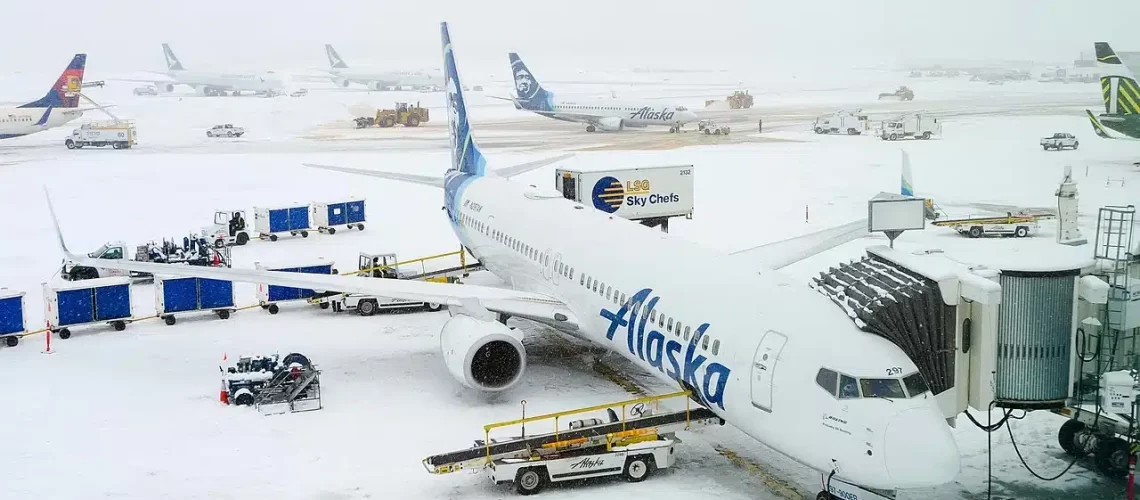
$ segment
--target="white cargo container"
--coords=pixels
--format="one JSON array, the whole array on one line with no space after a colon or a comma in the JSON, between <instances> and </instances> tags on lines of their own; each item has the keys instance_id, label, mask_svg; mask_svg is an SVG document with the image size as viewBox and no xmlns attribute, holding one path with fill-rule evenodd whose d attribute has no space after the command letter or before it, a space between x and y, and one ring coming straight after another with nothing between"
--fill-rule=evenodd
<instances>
[{"instance_id":1,"label":"white cargo container","mask_svg":"<svg viewBox=\"0 0 1140 500\"><path fill-rule=\"evenodd\" d=\"M649 222L665 222L668 218L683 216L691 219L693 211L693 165L677 165L589 171L561 169L556 170L555 188L566 198L627 219Z\"/></svg>"},{"instance_id":2,"label":"white cargo container","mask_svg":"<svg viewBox=\"0 0 1140 500\"><path fill-rule=\"evenodd\" d=\"M813 124L813 130L818 134L836 134L861 135L864 131L868 129L868 119L866 115L861 114L861 110L857 110L855 113L840 111L830 115L824 115L816 118Z\"/></svg>"}]
</instances>

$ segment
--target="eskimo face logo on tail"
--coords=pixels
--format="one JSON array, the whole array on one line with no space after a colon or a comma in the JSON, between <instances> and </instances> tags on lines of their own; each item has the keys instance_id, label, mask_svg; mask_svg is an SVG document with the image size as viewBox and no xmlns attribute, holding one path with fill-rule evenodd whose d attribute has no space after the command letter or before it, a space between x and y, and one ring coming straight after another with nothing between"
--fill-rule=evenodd
<instances>
[{"instance_id":1,"label":"eskimo face logo on tail","mask_svg":"<svg viewBox=\"0 0 1140 500\"><path fill-rule=\"evenodd\" d=\"M531 75L526 69L522 68L515 71L514 76L517 94L519 98L526 99L532 98L537 92L537 88Z\"/></svg>"},{"instance_id":2,"label":"eskimo face logo on tail","mask_svg":"<svg viewBox=\"0 0 1140 500\"><path fill-rule=\"evenodd\" d=\"M723 410L725 390L731 370L718 362L710 362L705 356L697 354L698 345L711 324L705 323L697 327L691 339L684 345L677 340L669 339L662 333L656 330L657 325L649 322L649 315L661 297L654 297L646 302L653 290L646 288L636 293L616 311L601 309L599 315L610 321L606 339L614 341L619 328L626 327L626 345L630 353L691 389L698 398L711 408L713 404ZM651 330L646 333L647 324ZM703 367L703 377L699 375Z\"/></svg>"},{"instance_id":3,"label":"eskimo face logo on tail","mask_svg":"<svg viewBox=\"0 0 1140 500\"><path fill-rule=\"evenodd\" d=\"M595 184L592 191L592 198L594 207L607 213L614 213L622 206L625 195L625 191L622 182L611 176L607 176L598 180Z\"/></svg>"}]
</instances>

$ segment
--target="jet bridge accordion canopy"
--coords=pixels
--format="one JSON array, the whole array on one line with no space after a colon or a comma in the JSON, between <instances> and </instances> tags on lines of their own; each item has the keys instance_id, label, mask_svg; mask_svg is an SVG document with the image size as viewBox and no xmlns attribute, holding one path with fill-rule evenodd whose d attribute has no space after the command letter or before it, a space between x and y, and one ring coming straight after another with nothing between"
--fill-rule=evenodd
<instances>
[{"instance_id":1,"label":"jet bridge accordion canopy","mask_svg":"<svg viewBox=\"0 0 1140 500\"><path fill-rule=\"evenodd\" d=\"M868 256L861 260L833 267L813 279L813 287L844 309L861 330L881 336L899 346L918 367L933 394L937 395L953 387L955 379L955 338L956 306L946 305L936 282L896 264L874 256Z\"/></svg>"}]
</instances>

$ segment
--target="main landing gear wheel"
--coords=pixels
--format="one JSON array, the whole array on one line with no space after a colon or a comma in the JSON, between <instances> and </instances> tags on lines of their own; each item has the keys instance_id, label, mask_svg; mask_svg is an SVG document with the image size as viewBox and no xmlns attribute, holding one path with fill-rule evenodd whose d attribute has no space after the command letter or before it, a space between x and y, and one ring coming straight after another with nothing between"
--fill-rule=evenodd
<instances>
[{"instance_id":1,"label":"main landing gear wheel","mask_svg":"<svg viewBox=\"0 0 1140 500\"><path fill-rule=\"evenodd\" d=\"M515 482L517 491L523 495L530 495L535 494L541 491L545 485L546 481L546 470L542 467L534 467L519 470L516 475Z\"/></svg>"}]
</instances>

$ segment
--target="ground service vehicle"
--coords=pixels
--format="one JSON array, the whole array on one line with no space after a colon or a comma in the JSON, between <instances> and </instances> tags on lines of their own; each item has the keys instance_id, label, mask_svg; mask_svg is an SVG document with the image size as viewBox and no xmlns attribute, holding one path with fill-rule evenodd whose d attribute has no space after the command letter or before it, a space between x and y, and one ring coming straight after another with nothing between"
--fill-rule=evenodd
<instances>
[{"instance_id":1,"label":"ground service vehicle","mask_svg":"<svg viewBox=\"0 0 1140 500\"><path fill-rule=\"evenodd\" d=\"M892 120L883 121L880 136L881 140L921 139L927 140L942 133L941 123L936 119L920 113L918 114L908 115Z\"/></svg>"},{"instance_id":2,"label":"ground service vehicle","mask_svg":"<svg viewBox=\"0 0 1140 500\"><path fill-rule=\"evenodd\" d=\"M235 126L231 124L223 124L221 125L216 125L206 132L207 137L241 137L245 132L244 128Z\"/></svg>"},{"instance_id":3,"label":"ground service vehicle","mask_svg":"<svg viewBox=\"0 0 1140 500\"><path fill-rule=\"evenodd\" d=\"M731 130L729 126L719 124L711 120L701 120L698 124L698 130L707 135L711 134L714 135L728 135Z\"/></svg>"},{"instance_id":4,"label":"ground service vehicle","mask_svg":"<svg viewBox=\"0 0 1140 500\"><path fill-rule=\"evenodd\" d=\"M1040 139L1040 144L1044 150L1054 149L1059 151L1065 148L1070 148L1075 150L1079 147L1079 142L1076 137L1071 134L1058 132L1049 137Z\"/></svg>"},{"instance_id":5,"label":"ground service vehicle","mask_svg":"<svg viewBox=\"0 0 1140 500\"><path fill-rule=\"evenodd\" d=\"M395 109L378 110L375 117L362 117L354 119L357 128L364 128L375 126L386 128L399 124L408 127L415 127L423 123L430 121L430 114L428 108L420 107L418 101L414 107L406 103L397 103Z\"/></svg>"},{"instance_id":6,"label":"ground service vehicle","mask_svg":"<svg viewBox=\"0 0 1140 500\"><path fill-rule=\"evenodd\" d=\"M751 108L754 103L754 97L747 92L749 91L741 91L737 90L727 97L727 100L731 109Z\"/></svg>"},{"instance_id":7,"label":"ground service vehicle","mask_svg":"<svg viewBox=\"0 0 1140 500\"><path fill-rule=\"evenodd\" d=\"M901 86L893 92L889 93L881 93L878 95L878 99L895 99L907 101L913 100L914 96L914 92L906 86Z\"/></svg>"},{"instance_id":8,"label":"ground service vehicle","mask_svg":"<svg viewBox=\"0 0 1140 500\"><path fill-rule=\"evenodd\" d=\"M89 146L96 147L111 146L115 149L127 149L136 144L136 129L134 123L130 121L118 120L119 121L95 122L84 124L73 130L70 136L65 141L65 146L69 149L77 149Z\"/></svg>"},{"instance_id":9,"label":"ground service vehicle","mask_svg":"<svg viewBox=\"0 0 1140 500\"><path fill-rule=\"evenodd\" d=\"M355 311L362 316L370 316L383 309L395 309L424 308L430 311L437 311L443 308L441 304L412 301L359 294L334 294L315 298L311 302L319 303L323 309L326 303L331 303L334 312ZM357 275L373 278L388 279L415 279L411 273L401 272L396 266L398 261L394 253L378 254L361 253L359 257Z\"/></svg>"}]
</instances>

